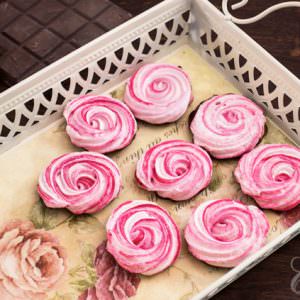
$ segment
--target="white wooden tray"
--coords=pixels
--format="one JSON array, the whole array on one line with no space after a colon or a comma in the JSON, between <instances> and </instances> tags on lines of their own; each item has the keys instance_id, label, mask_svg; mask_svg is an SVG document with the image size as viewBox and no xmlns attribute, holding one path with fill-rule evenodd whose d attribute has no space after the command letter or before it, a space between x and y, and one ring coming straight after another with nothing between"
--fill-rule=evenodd
<instances>
[{"instance_id":1,"label":"white wooden tray","mask_svg":"<svg viewBox=\"0 0 300 300\"><path fill-rule=\"evenodd\" d=\"M241 30L225 18L215 7L205 0L184 1L180 0L167 0L70 54L4 92L0 96L0 153L9 152L17 145L45 129L62 117L63 108L67 101L75 97L89 92L98 93L106 93L121 83L137 69L141 63L155 61L164 57L181 46L187 44L194 48L200 55L220 72L239 90L262 106L275 124L298 145L300 141L300 81ZM201 291L192 299L208 299L298 234L300 229L300 223L298 222L269 243L262 249Z\"/></svg>"}]
</instances>

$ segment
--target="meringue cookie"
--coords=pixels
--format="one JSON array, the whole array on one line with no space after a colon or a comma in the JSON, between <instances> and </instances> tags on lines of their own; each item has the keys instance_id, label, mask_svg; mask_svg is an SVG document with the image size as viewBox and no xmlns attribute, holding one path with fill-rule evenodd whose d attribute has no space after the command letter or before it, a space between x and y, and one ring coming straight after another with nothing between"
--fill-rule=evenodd
<instances>
[{"instance_id":1,"label":"meringue cookie","mask_svg":"<svg viewBox=\"0 0 300 300\"><path fill-rule=\"evenodd\" d=\"M189 220L184 232L185 238L188 244L189 251L197 258L211 265L228 268L236 266L247 257L257 251L265 244L269 227L269 223L261 210L255 206L247 206L239 202L228 199L206 201L196 208Z\"/></svg>"},{"instance_id":2,"label":"meringue cookie","mask_svg":"<svg viewBox=\"0 0 300 300\"><path fill-rule=\"evenodd\" d=\"M138 182L141 187L149 191L155 191L160 196L164 198L169 198L176 201L187 200L194 196L208 185L212 176L212 162L206 151L191 143L180 140L168 140L158 144L146 151L138 162L136 169L136 177Z\"/></svg>"},{"instance_id":3,"label":"meringue cookie","mask_svg":"<svg viewBox=\"0 0 300 300\"><path fill-rule=\"evenodd\" d=\"M191 84L188 75L182 70L174 65L164 64L148 64L141 67L130 79L126 87L124 102L130 107L136 118L154 124L160 124L172 122L177 120L184 114L193 98L192 93Z\"/></svg>"},{"instance_id":4,"label":"meringue cookie","mask_svg":"<svg viewBox=\"0 0 300 300\"><path fill-rule=\"evenodd\" d=\"M107 249L114 257L120 266L132 273L138 273L146 275L152 275L162 271L171 265L175 261L179 254L181 246L181 242L179 230L177 226L167 211L158 205L148 201L138 200L124 202L112 212L106 226L107 234Z\"/></svg>"},{"instance_id":5,"label":"meringue cookie","mask_svg":"<svg viewBox=\"0 0 300 300\"><path fill-rule=\"evenodd\" d=\"M278 210L288 210L293 208L300 204L300 149L290 145L284 144L266 144L258 147L246 154L240 159L237 167L235 170L235 177L240 184L243 192L248 195L254 198L260 207Z\"/></svg>"},{"instance_id":6,"label":"meringue cookie","mask_svg":"<svg viewBox=\"0 0 300 300\"><path fill-rule=\"evenodd\" d=\"M213 157L221 159L237 157L248 151L252 150L264 134L264 128L266 120L262 110L253 102L249 99L243 96L235 94L225 94L227 95L215 96L202 103L198 109L192 121L190 126L194 139L194 143L205 148Z\"/></svg>"},{"instance_id":7,"label":"meringue cookie","mask_svg":"<svg viewBox=\"0 0 300 300\"><path fill-rule=\"evenodd\" d=\"M93 213L100 210L111 202L119 193L121 185L121 177L120 172L116 164L109 158L101 154L90 152L75 152L62 155L52 161L40 175L38 187L38 191L46 206L54 208L66 208L75 214L89 213Z\"/></svg>"},{"instance_id":8,"label":"meringue cookie","mask_svg":"<svg viewBox=\"0 0 300 300\"><path fill-rule=\"evenodd\" d=\"M126 105L120 101L109 97L101 96L82 96L69 102L64 110L64 114L67 124L66 130L73 144L91 151L102 153L106 153L121 149L130 144L136 132L137 128L136 121L132 113Z\"/></svg>"}]
</instances>

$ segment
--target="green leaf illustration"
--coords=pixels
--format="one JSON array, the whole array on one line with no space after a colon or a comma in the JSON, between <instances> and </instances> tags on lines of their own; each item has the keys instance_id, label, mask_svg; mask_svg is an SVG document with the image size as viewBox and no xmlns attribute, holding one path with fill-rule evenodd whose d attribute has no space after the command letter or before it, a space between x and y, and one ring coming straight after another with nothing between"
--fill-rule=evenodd
<instances>
[{"instance_id":1,"label":"green leaf illustration","mask_svg":"<svg viewBox=\"0 0 300 300\"><path fill-rule=\"evenodd\" d=\"M111 96L116 99L123 99L123 97L125 90L125 85L122 85L122 86L111 92Z\"/></svg>"},{"instance_id":2,"label":"green leaf illustration","mask_svg":"<svg viewBox=\"0 0 300 300\"><path fill-rule=\"evenodd\" d=\"M85 264L86 263L89 266L93 267L94 256L95 250L94 246L90 244L85 243L83 244L82 245L81 258Z\"/></svg>"},{"instance_id":3,"label":"green leaf illustration","mask_svg":"<svg viewBox=\"0 0 300 300\"><path fill-rule=\"evenodd\" d=\"M214 192L221 186L222 182L222 175L221 168L219 164L220 163L214 162L213 165L213 173L211 181L208 187L209 190L213 192Z\"/></svg>"},{"instance_id":4,"label":"green leaf illustration","mask_svg":"<svg viewBox=\"0 0 300 300\"><path fill-rule=\"evenodd\" d=\"M77 290L82 291L90 287L94 286L96 282L98 277L97 276L96 270L92 266L88 265L79 265L69 270L69 275L72 279L73 280L69 283ZM90 247L88 246L84 251L88 251L84 253L86 254L82 254L82 258L88 262L90 264L91 255L89 254L90 250L86 250Z\"/></svg>"},{"instance_id":5,"label":"green leaf illustration","mask_svg":"<svg viewBox=\"0 0 300 300\"><path fill-rule=\"evenodd\" d=\"M75 299L75 295L70 293L64 294L55 293L55 295L47 300L71 300Z\"/></svg>"},{"instance_id":6,"label":"green leaf illustration","mask_svg":"<svg viewBox=\"0 0 300 300\"><path fill-rule=\"evenodd\" d=\"M90 281L92 282L96 282L97 278L97 274L95 269L94 268L87 265L85 269L87 274L88 274L89 278Z\"/></svg>"},{"instance_id":7,"label":"green leaf illustration","mask_svg":"<svg viewBox=\"0 0 300 300\"><path fill-rule=\"evenodd\" d=\"M83 279L79 280L71 281L70 283L77 291L82 292L89 288L93 286L93 283L87 280Z\"/></svg>"},{"instance_id":8,"label":"green leaf illustration","mask_svg":"<svg viewBox=\"0 0 300 300\"><path fill-rule=\"evenodd\" d=\"M285 134L278 130L278 129L269 119L266 124L266 129L265 134L262 139L260 144L271 144L275 143L284 144L293 144L292 142Z\"/></svg>"},{"instance_id":9,"label":"green leaf illustration","mask_svg":"<svg viewBox=\"0 0 300 300\"><path fill-rule=\"evenodd\" d=\"M82 292L88 288L94 286L98 277L94 265L95 247L91 244L86 243L84 242L80 242L81 258L82 264L76 266L71 268L68 273L72 281L70 283L75 290Z\"/></svg>"},{"instance_id":10,"label":"green leaf illustration","mask_svg":"<svg viewBox=\"0 0 300 300\"><path fill-rule=\"evenodd\" d=\"M39 200L33 205L29 214L29 218L36 228L42 228L46 230L51 230L67 221L70 217L71 215L67 210L63 209L54 209L46 207L43 201Z\"/></svg>"},{"instance_id":11,"label":"green leaf illustration","mask_svg":"<svg viewBox=\"0 0 300 300\"><path fill-rule=\"evenodd\" d=\"M85 267L80 265L79 265L75 267L74 267L69 270L69 272L68 272L71 277L79 277L83 276L83 272L85 271Z\"/></svg>"},{"instance_id":12,"label":"green leaf illustration","mask_svg":"<svg viewBox=\"0 0 300 300\"><path fill-rule=\"evenodd\" d=\"M70 218L68 222L68 225L70 229L76 231L74 232L78 234L83 233L91 233L99 231L99 229L104 226L103 225L96 217L88 214L85 214L81 215L75 215Z\"/></svg>"}]
</instances>

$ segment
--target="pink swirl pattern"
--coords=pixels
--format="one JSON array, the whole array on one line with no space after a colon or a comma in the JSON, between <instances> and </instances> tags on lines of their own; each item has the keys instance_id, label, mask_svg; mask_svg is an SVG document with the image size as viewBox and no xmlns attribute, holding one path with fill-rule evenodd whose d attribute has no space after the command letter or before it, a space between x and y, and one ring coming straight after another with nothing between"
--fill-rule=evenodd
<instances>
[{"instance_id":1,"label":"pink swirl pattern","mask_svg":"<svg viewBox=\"0 0 300 300\"><path fill-rule=\"evenodd\" d=\"M136 174L137 181L141 187L149 191L155 191L159 196L177 201L190 199L207 186L212 178L212 162L206 151L191 143L180 140L169 140L160 143L149 149L141 158L137 163Z\"/></svg>"},{"instance_id":2,"label":"pink swirl pattern","mask_svg":"<svg viewBox=\"0 0 300 300\"><path fill-rule=\"evenodd\" d=\"M154 124L160 124L172 122L178 120L185 112L188 106L193 99L191 85L188 75L182 70L174 65L164 64L148 64L141 67L130 79L126 87L124 102L130 107L136 118Z\"/></svg>"},{"instance_id":3,"label":"pink swirl pattern","mask_svg":"<svg viewBox=\"0 0 300 300\"><path fill-rule=\"evenodd\" d=\"M190 126L194 139L194 143L205 148L213 157L221 159L237 157L253 149L264 133L265 119L263 112L256 104L249 99L243 96L235 94L225 94L227 95L215 96L201 104L195 115Z\"/></svg>"},{"instance_id":4,"label":"pink swirl pattern","mask_svg":"<svg viewBox=\"0 0 300 300\"><path fill-rule=\"evenodd\" d=\"M146 201L135 200L129 201L123 203L113 211L106 225L107 233L107 249L114 257L120 266L132 273L138 273L146 275L152 275L162 271L171 265L175 261L179 254L181 246L181 242L179 230L175 223L167 211L156 204Z\"/></svg>"},{"instance_id":5,"label":"pink swirl pattern","mask_svg":"<svg viewBox=\"0 0 300 300\"><path fill-rule=\"evenodd\" d=\"M260 207L283 211L291 209L300 204L300 149L290 145L284 144L266 144L258 147L246 154L241 158L235 171L235 177L240 184L243 192L248 195L254 198Z\"/></svg>"},{"instance_id":6,"label":"pink swirl pattern","mask_svg":"<svg viewBox=\"0 0 300 300\"><path fill-rule=\"evenodd\" d=\"M101 96L83 96L70 101L67 105L64 111L64 116L66 120L67 124L66 130L71 139L72 143L77 146L82 147L90 151L93 151L101 153L106 153L121 149L130 144L135 135L137 129L137 125L134 117L132 113L126 105L120 101L109 97Z\"/></svg>"},{"instance_id":7,"label":"pink swirl pattern","mask_svg":"<svg viewBox=\"0 0 300 300\"><path fill-rule=\"evenodd\" d=\"M222 199L208 201L201 204L196 208L187 225L184 232L185 238L188 244L189 251L197 258L209 264L214 266L230 268L236 266L247 257L257 251L265 244L268 231L269 231L269 224L262 211L255 206L247 206L238 201L234 201L230 199Z\"/></svg>"},{"instance_id":8,"label":"pink swirl pattern","mask_svg":"<svg viewBox=\"0 0 300 300\"><path fill-rule=\"evenodd\" d=\"M101 154L90 152L75 152L62 155L52 161L40 175L38 187L38 191L46 206L54 208L66 208L75 214L89 213L93 213L100 210L111 202L119 193L121 185L121 177L120 172L116 164L109 158Z\"/></svg>"}]
</instances>

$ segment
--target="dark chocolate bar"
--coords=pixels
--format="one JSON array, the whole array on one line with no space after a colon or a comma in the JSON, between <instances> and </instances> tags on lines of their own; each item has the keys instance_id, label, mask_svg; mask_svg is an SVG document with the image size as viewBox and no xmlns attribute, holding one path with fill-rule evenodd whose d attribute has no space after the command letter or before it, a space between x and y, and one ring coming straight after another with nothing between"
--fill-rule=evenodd
<instances>
[{"instance_id":1,"label":"dark chocolate bar","mask_svg":"<svg viewBox=\"0 0 300 300\"><path fill-rule=\"evenodd\" d=\"M9 0L0 2L0 27L1 31L0 36L0 91L2 91L18 82L44 67L83 45L130 18L130 14L110 1L106 0L22 0Z\"/></svg>"}]
</instances>

